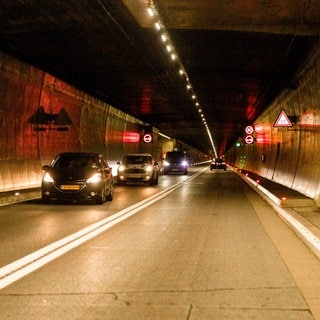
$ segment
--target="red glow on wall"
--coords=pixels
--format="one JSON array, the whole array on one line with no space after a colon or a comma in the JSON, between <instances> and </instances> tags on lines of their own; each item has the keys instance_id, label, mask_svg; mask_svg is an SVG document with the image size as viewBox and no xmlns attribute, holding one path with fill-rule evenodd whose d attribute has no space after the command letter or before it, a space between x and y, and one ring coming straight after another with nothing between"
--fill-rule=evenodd
<instances>
[{"instance_id":1,"label":"red glow on wall","mask_svg":"<svg viewBox=\"0 0 320 320\"><path fill-rule=\"evenodd\" d=\"M254 129L255 127L255 132L258 133L262 133L264 131L263 126L264 125L255 125Z\"/></svg>"},{"instance_id":2,"label":"red glow on wall","mask_svg":"<svg viewBox=\"0 0 320 320\"><path fill-rule=\"evenodd\" d=\"M248 96L247 101L246 114L246 118L249 120L254 119L256 115L256 109L257 97L253 94L252 94Z\"/></svg>"},{"instance_id":3,"label":"red glow on wall","mask_svg":"<svg viewBox=\"0 0 320 320\"><path fill-rule=\"evenodd\" d=\"M123 142L126 143L138 143L140 140L140 134L135 132L124 132L123 135Z\"/></svg>"},{"instance_id":4,"label":"red glow on wall","mask_svg":"<svg viewBox=\"0 0 320 320\"><path fill-rule=\"evenodd\" d=\"M267 132L270 132L271 130L271 125L269 124L255 124L254 127L256 133L259 134L263 134Z\"/></svg>"},{"instance_id":5,"label":"red glow on wall","mask_svg":"<svg viewBox=\"0 0 320 320\"><path fill-rule=\"evenodd\" d=\"M268 136L261 134L257 134L256 137L256 143L259 144L271 144L271 140Z\"/></svg>"},{"instance_id":6,"label":"red glow on wall","mask_svg":"<svg viewBox=\"0 0 320 320\"><path fill-rule=\"evenodd\" d=\"M142 95L141 98L140 112L144 114L149 114L152 112L151 107L151 106L152 88L149 86L145 86L143 89Z\"/></svg>"}]
</instances>

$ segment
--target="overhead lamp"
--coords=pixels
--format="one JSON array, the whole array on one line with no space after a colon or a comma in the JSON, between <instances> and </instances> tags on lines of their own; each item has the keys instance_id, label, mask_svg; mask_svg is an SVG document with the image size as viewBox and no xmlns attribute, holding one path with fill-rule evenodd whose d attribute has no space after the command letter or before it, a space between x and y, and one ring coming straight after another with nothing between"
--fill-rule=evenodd
<instances>
[{"instance_id":1,"label":"overhead lamp","mask_svg":"<svg viewBox=\"0 0 320 320\"><path fill-rule=\"evenodd\" d=\"M161 37L162 41L165 42L169 39L168 38L165 34L162 34Z\"/></svg>"},{"instance_id":2,"label":"overhead lamp","mask_svg":"<svg viewBox=\"0 0 320 320\"><path fill-rule=\"evenodd\" d=\"M153 0L148 0L148 4L147 11L150 17L158 16L156 23L155 21L155 27L158 31L162 30L161 34L161 38L162 42L166 43L170 38L165 26L162 22L158 11L155 5ZM215 147L210 130L209 129L201 108L198 106L200 106L199 102L195 102L195 106L199 108L198 110L201 115L202 119L203 122L208 133L208 135L214 154L217 156L216 148ZM181 67L179 70L179 74L181 75L185 75L186 86L187 90L188 90L192 89L191 82L190 84L189 78L181 63ZM167 52L172 52L170 55L173 61L179 58L178 57L174 52L175 51L173 46L168 44L166 47ZM193 94L192 97L193 100L197 99L195 94Z\"/></svg>"},{"instance_id":3,"label":"overhead lamp","mask_svg":"<svg viewBox=\"0 0 320 320\"><path fill-rule=\"evenodd\" d=\"M148 7L147 11L149 15L149 16L153 17L154 15L154 13L151 7Z\"/></svg>"},{"instance_id":4,"label":"overhead lamp","mask_svg":"<svg viewBox=\"0 0 320 320\"><path fill-rule=\"evenodd\" d=\"M159 131L159 135L169 140L170 140L172 139L168 136L160 132Z\"/></svg>"}]
</instances>

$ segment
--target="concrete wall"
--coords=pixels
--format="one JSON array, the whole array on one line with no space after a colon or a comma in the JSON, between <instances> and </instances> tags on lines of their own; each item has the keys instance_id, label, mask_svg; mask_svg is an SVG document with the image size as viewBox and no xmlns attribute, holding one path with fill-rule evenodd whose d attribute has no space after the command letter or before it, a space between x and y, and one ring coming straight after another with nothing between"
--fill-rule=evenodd
<instances>
[{"instance_id":1,"label":"concrete wall","mask_svg":"<svg viewBox=\"0 0 320 320\"><path fill-rule=\"evenodd\" d=\"M0 147L0 192L40 186L42 174L41 166L50 162L57 153L65 151L97 151L104 154L112 166L120 160L124 153L131 152L149 152L155 155L158 136L155 128L154 144L133 143L123 142L124 132L141 132L143 126L142 122L116 109L109 105L82 92L51 75L15 59L3 53L0 53L0 128L1 132ZM72 122L70 125L55 125L57 121L50 118L60 113L63 108ZM56 128L67 128L69 131L60 131Z\"/></svg>"},{"instance_id":2,"label":"concrete wall","mask_svg":"<svg viewBox=\"0 0 320 320\"><path fill-rule=\"evenodd\" d=\"M312 198L318 202L320 193L320 46L318 46L295 77L296 86L289 88L282 92L256 121L253 125L255 129L255 143L249 145L244 143L244 137L240 137L241 144L240 148L235 146L227 152L227 159L232 165L258 174L298 191ZM274 127L275 122L283 109L292 121L293 126L281 128Z\"/></svg>"},{"instance_id":3,"label":"concrete wall","mask_svg":"<svg viewBox=\"0 0 320 320\"><path fill-rule=\"evenodd\" d=\"M0 192L4 192L39 187L43 173L41 166L50 162L56 154L66 151L96 151L104 154L112 167L116 170L116 162L121 160L124 154L131 152L149 152L158 160L162 159L162 144L169 139L160 137L158 128L153 128L153 143L133 142L124 139L126 133L137 133L142 134L145 123L73 87L51 75L5 54L0 51L0 128L1 132L0 145ZM199 158L205 158L202 153ZM193 154L198 152L192 149Z\"/></svg>"}]
</instances>

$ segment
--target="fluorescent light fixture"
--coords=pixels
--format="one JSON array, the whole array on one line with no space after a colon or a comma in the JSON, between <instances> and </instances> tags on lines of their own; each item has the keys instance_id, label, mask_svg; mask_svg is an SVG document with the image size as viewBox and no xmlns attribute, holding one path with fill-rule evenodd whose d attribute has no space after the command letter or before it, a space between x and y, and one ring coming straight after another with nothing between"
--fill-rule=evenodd
<instances>
[{"instance_id":1,"label":"fluorescent light fixture","mask_svg":"<svg viewBox=\"0 0 320 320\"><path fill-rule=\"evenodd\" d=\"M163 30L161 37L162 42L166 43L169 39L169 35L164 24L162 23L161 18L158 11L156 6L153 0L148 0L148 4L147 11L150 17L156 16L157 20L155 23L155 27L158 31ZM198 111L205 126L215 157L217 157L217 154L213 140L202 110L199 106L201 105L197 101L194 106L198 107ZM187 83L186 86L187 90L193 89L189 81L189 78L181 62L179 62L180 67L179 72L180 75L185 75L185 79ZM166 47L167 52L172 52L170 56L172 61L179 60L178 55L173 52L176 52L173 45L168 44ZM158 134L168 139L172 139L171 138L161 133ZM197 99L195 94L193 94L192 97L193 100Z\"/></svg>"},{"instance_id":2,"label":"fluorescent light fixture","mask_svg":"<svg viewBox=\"0 0 320 320\"><path fill-rule=\"evenodd\" d=\"M162 34L161 37L162 41L165 42L169 39L168 38L165 34Z\"/></svg>"},{"instance_id":3,"label":"fluorescent light fixture","mask_svg":"<svg viewBox=\"0 0 320 320\"><path fill-rule=\"evenodd\" d=\"M153 17L154 15L154 13L151 7L148 7L147 11L149 15L149 16Z\"/></svg>"}]
</instances>

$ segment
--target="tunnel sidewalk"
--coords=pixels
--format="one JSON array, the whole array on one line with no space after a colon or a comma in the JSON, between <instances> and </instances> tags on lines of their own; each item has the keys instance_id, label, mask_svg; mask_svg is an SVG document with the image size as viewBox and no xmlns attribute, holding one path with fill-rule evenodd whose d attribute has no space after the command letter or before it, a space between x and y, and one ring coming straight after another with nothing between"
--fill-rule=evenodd
<instances>
[{"instance_id":1,"label":"tunnel sidewalk","mask_svg":"<svg viewBox=\"0 0 320 320\"><path fill-rule=\"evenodd\" d=\"M40 187L36 187L32 188L24 189L8 191L4 192L0 192L0 206L4 206L12 204L17 203L23 202L36 199L40 199L41 195L41 191Z\"/></svg>"},{"instance_id":2,"label":"tunnel sidewalk","mask_svg":"<svg viewBox=\"0 0 320 320\"><path fill-rule=\"evenodd\" d=\"M320 259L320 210L312 199L296 191L274 182L249 172L233 170L259 194L273 207L276 212L293 230Z\"/></svg>"}]
</instances>

